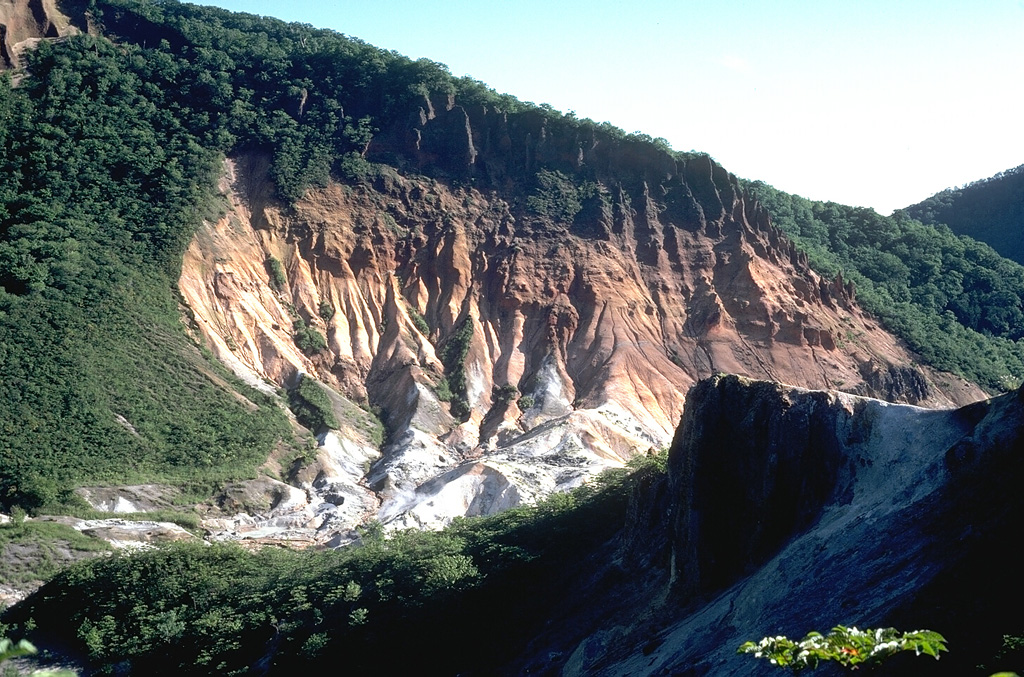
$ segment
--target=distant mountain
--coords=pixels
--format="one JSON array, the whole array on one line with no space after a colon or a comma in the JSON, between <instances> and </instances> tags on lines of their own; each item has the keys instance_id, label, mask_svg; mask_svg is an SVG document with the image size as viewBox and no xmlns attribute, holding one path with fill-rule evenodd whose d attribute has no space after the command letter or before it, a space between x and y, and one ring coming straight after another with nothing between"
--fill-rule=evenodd
<instances>
[{"instance_id":1,"label":"distant mountain","mask_svg":"<svg viewBox=\"0 0 1024 677\"><path fill-rule=\"evenodd\" d=\"M945 224L955 233L965 235L988 244L1003 256L1024 265L1024 164L986 179L976 181L961 188L947 189L923 201L902 210L911 217L929 225Z\"/></svg>"}]
</instances>

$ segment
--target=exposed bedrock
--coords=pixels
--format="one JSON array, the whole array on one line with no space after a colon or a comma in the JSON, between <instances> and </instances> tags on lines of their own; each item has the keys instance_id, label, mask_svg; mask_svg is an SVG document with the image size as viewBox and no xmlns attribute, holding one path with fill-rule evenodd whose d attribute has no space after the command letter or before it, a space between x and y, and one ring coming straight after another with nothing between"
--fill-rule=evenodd
<instances>
[{"instance_id":1,"label":"exposed bedrock","mask_svg":"<svg viewBox=\"0 0 1024 677\"><path fill-rule=\"evenodd\" d=\"M1002 632L1016 622L1013 611L1024 597L1012 587L1013 565L1005 549L1018 531L1024 503L1014 488L1024 479L1024 390L952 410L932 410L834 392L813 391L733 376L716 376L698 383L690 392L683 421L671 447L667 480L655 483L635 502L616 566L624 567L618 587L588 593L653 611L644 618L607 617L580 632L580 640L571 647L544 646L544 651L565 653L564 674L772 674L776 668L734 652L741 642L779 633L792 636L837 625L927 627L941 631L969 655L995 655ZM895 662L892 674L965 674L975 666L957 660L955 650L936 665ZM992 646L968 645L980 636L979 628L988 628ZM574 619L556 619L560 625L572 625Z\"/></svg>"},{"instance_id":2,"label":"exposed bedrock","mask_svg":"<svg viewBox=\"0 0 1024 677\"><path fill-rule=\"evenodd\" d=\"M23 54L44 39L54 39L82 32L75 24L84 28L86 24L84 16L69 17L60 11L56 0L0 0L0 71L21 67Z\"/></svg>"},{"instance_id":3,"label":"exposed bedrock","mask_svg":"<svg viewBox=\"0 0 1024 677\"><path fill-rule=\"evenodd\" d=\"M219 357L255 386L292 386L305 373L382 416L388 434L364 485L381 501L377 516L393 524L436 526L468 510L486 512L575 486L594 474L669 441L683 410L685 392L696 380L721 371L824 389L840 389L936 407L981 397L969 383L913 366L913 356L858 308L851 284L820 278L726 170L704 155L682 160L646 143L565 129L532 113L509 115L432 96L411 119L375 136L367 157L388 158L403 170L379 165L368 182L312 189L291 208L277 202L267 178L268 160L254 154L228 160L221 188L232 206L220 221L203 225L186 254L179 286L198 333ZM436 479L459 478L461 500L438 500ZM325 350L304 352L300 345L310 330L325 337ZM566 214L559 196L579 196L578 211Z\"/></svg>"}]
</instances>

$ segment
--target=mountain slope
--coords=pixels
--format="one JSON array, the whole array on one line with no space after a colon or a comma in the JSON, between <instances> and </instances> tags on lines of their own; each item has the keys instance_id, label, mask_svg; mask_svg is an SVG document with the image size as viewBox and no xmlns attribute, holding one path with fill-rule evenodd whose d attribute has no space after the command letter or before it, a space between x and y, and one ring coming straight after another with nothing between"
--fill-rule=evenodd
<instances>
[{"instance_id":1,"label":"mountain slope","mask_svg":"<svg viewBox=\"0 0 1024 677\"><path fill-rule=\"evenodd\" d=\"M440 524L455 515L491 511L576 485L596 472L669 439L691 383L718 370L940 405L977 396L969 384L913 366L914 357L859 310L849 284L819 277L728 172L706 157L674 154L647 139L502 97L431 62L409 60L326 31L188 5L121 0L89 4L90 21L118 39L118 48L93 35L43 43L29 55L25 84L3 91L3 105L17 125L5 126L4 247L0 261L6 303L27 313L50 296L68 301L74 322L106 332L98 336L9 317L10 345L20 352L36 331L39 346L83 336L64 365L38 363L55 376L26 407L74 422L86 466L70 473L57 469L58 452L34 453L31 427L12 427L19 462L5 467L6 504L61 502L76 485L130 480L120 459L135 445L153 450L153 462L139 469L170 480L242 478L286 436L279 417L224 413L188 422L167 401L190 399L173 388L205 388L151 364L121 375L122 354L151 354L125 339L152 335L144 319L119 322L90 315L105 306L120 319L157 307L174 352L195 350L168 322L179 300L193 332L253 387L285 386L295 407L301 373L335 388L335 417L347 422L343 435L319 429L317 460L290 478L307 489L308 502L286 500L270 521L326 542L372 514L393 524ZM367 473L376 426L370 412L380 412L388 429L383 455ZM25 484L30 471L44 476L41 488ZM118 376L96 394L101 372ZM244 420L221 432L215 420ZM212 195L223 171L223 197ZM73 366L97 352L95 365ZM138 298L120 291L146 286ZM104 306L79 289L95 289Z\"/></svg>"},{"instance_id":2,"label":"mountain slope","mask_svg":"<svg viewBox=\"0 0 1024 677\"><path fill-rule=\"evenodd\" d=\"M969 237L956 235L947 228L924 225L901 212L885 218L870 209L813 201L781 192L757 180L743 184L765 205L775 223L805 251L815 269L827 275L841 274L856 284L861 305L880 318L882 325L905 340L928 364L957 373L995 393L1018 386L1024 376L1024 266L999 256L990 246Z\"/></svg>"},{"instance_id":3,"label":"mountain slope","mask_svg":"<svg viewBox=\"0 0 1024 677\"><path fill-rule=\"evenodd\" d=\"M377 182L312 189L291 208L238 192L238 187L267 185L258 172L267 165L249 156L232 162L227 187L234 207L218 224L206 223L187 252L179 288L208 343L242 375L287 385L306 372L351 397L380 407L391 438L367 480L385 499L378 517L406 524L436 524L458 514L485 513L575 485L594 472L668 440L691 383L716 371L731 371L821 387L837 386L917 402L948 402L924 371L903 367L911 356L860 311L845 286L820 280L756 208L746 204L734 181L705 157L680 162L653 152L638 169L648 173L654 161L666 179L655 190L670 197L654 200L648 181L592 172L596 194L592 219L558 222L530 208L532 195L513 190L467 188L420 176L385 173ZM457 367L463 373L463 414L439 401L440 384ZM326 348L307 356L294 340L307 326L324 333ZM688 196L700 190L715 198L714 213L687 196L693 218L673 203L672 191ZM623 152L612 139L592 138L593 164L601 167L601 154ZM461 335L466 340L460 365L446 364L442 355ZM277 291L267 261L280 261L285 279ZM558 179L571 188L580 179L561 172ZM536 138L545 136L543 127L519 132Z\"/></svg>"},{"instance_id":4,"label":"mountain slope","mask_svg":"<svg viewBox=\"0 0 1024 677\"><path fill-rule=\"evenodd\" d=\"M0 479L4 507L82 509L72 488L155 477L219 495L204 526L217 537L334 546L358 539L362 546L297 553L193 544L133 557L105 558L69 570L3 620L55 630L101 666L150 674L236 670L295 672L295 666L422 667L426 656L441 671L487 674L564 669L570 673L758 669L732 655L737 640L839 622L882 622L956 628L957 616L914 592L950 595L974 622L986 591L948 583L964 572L1010 575L981 565L1018 522L1019 394L957 412L890 405L835 389L934 406L963 402L981 394L970 383L929 369L862 310L847 276L817 273L738 180L706 156L674 153L651 140L504 98L431 62L414 62L326 31L186 5L119 0L92 3L93 20L118 42L94 35L40 42L15 88L0 81L0 311L4 459ZM637 477L587 480L667 442L683 416L667 477L649 466ZM975 332L968 359L984 363L1006 339ZM697 381L720 369L823 389L820 393L730 376ZM274 451L291 486L253 475ZM303 424L317 434L317 444L285 450ZM982 277L1003 270L984 255L973 263ZM451 531L398 531L452 521ZM991 637L1010 622L993 613ZM891 223L865 218L883 236ZM488 520L453 520L502 511Z\"/></svg>"}]
</instances>

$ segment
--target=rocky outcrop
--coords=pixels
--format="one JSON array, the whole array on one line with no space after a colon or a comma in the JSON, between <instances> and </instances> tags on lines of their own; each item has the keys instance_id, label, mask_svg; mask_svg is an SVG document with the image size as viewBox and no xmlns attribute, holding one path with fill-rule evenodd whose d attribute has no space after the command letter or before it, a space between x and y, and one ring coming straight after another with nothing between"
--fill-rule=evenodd
<instances>
[{"instance_id":1,"label":"rocky outcrop","mask_svg":"<svg viewBox=\"0 0 1024 677\"><path fill-rule=\"evenodd\" d=\"M60 11L56 0L0 0L0 70L22 67L21 58L26 49L30 49L42 39L55 39L80 32L69 17ZM80 24L84 25L85 18L81 16Z\"/></svg>"},{"instance_id":2,"label":"rocky outcrop","mask_svg":"<svg viewBox=\"0 0 1024 677\"><path fill-rule=\"evenodd\" d=\"M164 485L147 484L112 487L80 487L74 492L94 509L105 512L122 513L141 513L174 508L174 498L180 493L176 488Z\"/></svg>"},{"instance_id":3,"label":"rocky outcrop","mask_svg":"<svg viewBox=\"0 0 1024 677\"><path fill-rule=\"evenodd\" d=\"M862 384L858 385L854 391L863 394L873 394L878 397L891 401L900 401L901 399L910 403L926 402L932 397L932 386L920 370L912 367L893 365L878 365L870 362L866 362L859 366L861 374L864 380Z\"/></svg>"},{"instance_id":4,"label":"rocky outcrop","mask_svg":"<svg viewBox=\"0 0 1024 677\"><path fill-rule=\"evenodd\" d=\"M677 436L670 466L670 491L676 501L673 535L674 586L683 597L719 589L759 566L794 535L814 523L827 503L849 499L839 495L849 488L846 445L869 432L863 422L854 425L855 411L868 403L825 391L795 392L774 382L750 382L732 375L702 381L694 387Z\"/></svg>"},{"instance_id":5,"label":"rocky outcrop","mask_svg":"<svg viewBox=\"0 0 1024 677\"><path fill-rule=\"evenodd\" d=\"M161 544L181 541L196 540L197 537L179 525L168 522L126 520L113 518L89 520L76 520L71 526L84 534L107 542L117 549L138 550L149 548Z\"/></svg>"},{"instance_id":6,"label":"rocky outcrop","mask_svg":"<svg viewBox=\"0 0 1024 677\"><path fill-rule=\"evenodd\" d=\"M627 621L609 616L583 632L584 638L571 647L543 645L542 655L511 670L535 669L562 651L562 674L771 674L775 668L734 652L743 641L778 634L793 636L836 625L922 627L939 628L956 647L969 652L983 626L996 642L979 650L995 653L1001 633L1016 622L1012 610L1021 595L991 581L1013 579L1013 565L999 554L1017 531L1024 504L1013 489L1024 477L1024 390L955 410L931 410L832 392L812 391L732 376L717 376L697 384L690 392L684 417L670 452L667 482L651 486L624 535L630 553L620 550L621 584L595 594L590 609L624 602L651 612ZM936 665L904 667L890 674L965 674L972 666L970 653L958 663L955 650ZM667 548L668 563L648 555ZM572 625L574 618L558 618L551 625ZM652 545L646 557L635 551L644 543Z\"/></svg>"},{"instance_id":7,"label":"rocky outcrop","mask_svg":"<svg viewBox=\"0 0 1024 677\"><path fill-rule=\"evenodd\" d=\"M231 207L219 222L204 225L186 254L179 285L197 333L238 374L257 387L293 387L304 373L322 381L352 402L380 413L388 433L380 458L352 490L364 494L359 503L393 526L437 526L459 514L486 513L576 485L604 468L620 465L635 453L667 444L681 414L687 388L718 370L821 388L838 388L936 406L977 398L981 391L949 378L942 387L856 305L852 284L820 278L725 170L703 155L685 162L638 141L560 135L542 117L464 109L447 100L425 102L417 134L382 133L372 147L443 176L453 158L440 152L457 146L467 169L458 180L409 175L379 165L369 182L314 189L289 209L274 200L265 158L250 155L229 160L221 187ZM546 187L522 172L543 167L557 190L577 193L581 210L571 218L543 208ZM448 407L441 385L455 367L444 357L461 341L466 416ZM327 339L324 351L303 353L296 335L311 330ZM462 146L451 136L466 133Z\"/></svg>"}]
</instances>

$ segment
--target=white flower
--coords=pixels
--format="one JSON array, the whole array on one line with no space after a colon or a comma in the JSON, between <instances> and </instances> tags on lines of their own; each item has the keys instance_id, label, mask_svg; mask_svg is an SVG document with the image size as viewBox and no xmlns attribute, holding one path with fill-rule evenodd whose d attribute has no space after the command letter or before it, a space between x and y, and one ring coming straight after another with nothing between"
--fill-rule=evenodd
<instances>
[{"instance_id":1,"label":"white flower","mask_svg":"<svg viewBox=\"0 0 1024 677\"><path fill-rule=\"evenodd\" d=\"M877 644L872 648L872 655L889 651L893 651L897 650L899 646L899 642L892 640L893 641L884 642Z\"/></svg>"}]
</instances>

